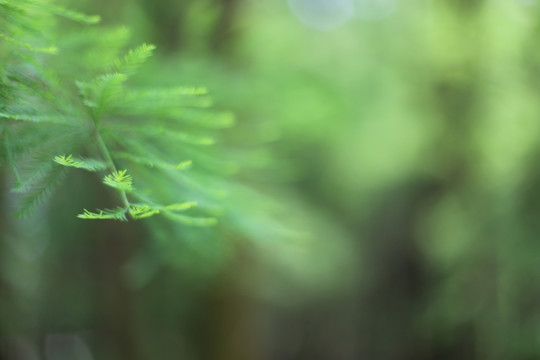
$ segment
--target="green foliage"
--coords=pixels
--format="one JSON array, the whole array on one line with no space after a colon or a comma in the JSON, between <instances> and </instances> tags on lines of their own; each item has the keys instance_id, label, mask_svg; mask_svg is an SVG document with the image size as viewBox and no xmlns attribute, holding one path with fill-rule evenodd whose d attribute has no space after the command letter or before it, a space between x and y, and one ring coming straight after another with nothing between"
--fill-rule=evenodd
<instances>
[{"instance_id":1,"label":"green foliage","mask_svg":"<svg viewBox=\"0 0 540 360\"><path fill-rule=\"evenodd\" d=\"M34 208L46 199L65 177L66 171L75 168L103 174L103 183L116 191L122 206L110 210L84 211L78 218L124 220L146 218L159 214L186 225L206 226L216 224L214 216L203 216L206 211L214 212L224 192L213 187L221 183L222 162L216 152L203 149L216 144L214 129L231 126L234 118L228 113L211 112L206 109L213 104L206 88L198 87L148 88L130 88L129 80L153 53L156 47L145 43L122 56L114 56L127 38L125 30L121 29L107 36L95 37L95 30L82 30L79 35L55 35L63 45L58 49L51 45L41 46L54 31L53 14L85 24L95 24L100 17L81 14L58 6L30 0L15 2L7 0L0 3L10 21L0 29L0 49L16 54L7 58L1 67L2 81L0 111L3 138L0 158L11 167L15 182L13 190L22 194L19 216L29 215ZM178 214L197 205L201 216L189 216ZM162 206L172 198L189 199L178 204ZM90 54L87 62L76 62L81 53ZM30 22L30 18L38 13L43 21ZM73 154L92 154L87 157ZM85 74L95 74L88 79ZM57 53L53 60L50 53ZM80 78L74 81L73 74ZM133 185L135 177L137 190Z\"/></svg>"},{"instance_id":2,"label":"green foliage","mask_svg":"<svg viewBox=\"0 0 540 360\"><path fill-rule=\"evenodd\" d=\"M150 167L151 168L156 167L164 169L168 169L179 170L187 169L192 166L192 161L190 160L183 161L175 164L171 164L154 159L146 157L140 156L135 156L131 154L123 152L116 152L112 154L116 159L125 160Z\"/></svg>"},{"instance_id":3,"label":"green foliage","mask_svg":"<svg viewBox=\"0 0 540 360\"><path fill-rule=\"evenodd\" d=\"M129 210L131 216L135 219L140 219L150 217L156 214L160 214L158 209L151 208L150 206L146 205L132 205Z\"/></svg>"},{"instance_id":4,"label":"green foliage","mask_svg":"<svg viewBox=\"0 0 540 360\"><path fill-rule=\"evenodd\" d=\"M87 170L93 172L99 171L101 170L105 170L107 167L106 163L102 161L97 159L79 158L75 158L70 155L66 156L61 154L60 156L56 156L53 160L57 163L64 166L77 168Z\"/></svg>"},{"instance_id":5,"label":"green foliage","mask_svg":"<svg viewBox=\"0 0 540 360\"><path fill-rule=\"evenodd\" d=\"M114 68L117 73L125 74L126 76L133 75L152 54L155 49L154 45L143 44L136 49L130 50L126 56L120 59L115 60L114 64Z\"/></svg>"},{"instance_id":6,"label":"green foliage","mask_svg":"<svg viewBox=\"0 0 540 360\"><path fill-rule=\"evenodd\" d=\"M0 33L0 38L11 43L16 45L20 47L23 47L31 51L36 52L51 53L55 53L58 51L57 47L53 46L45 47L41 48L37 48L27 43L19 41L9 36L2 33Z\"/></svg>"},{"instance_id":7,"label":"green foliage","mask_svg":"<svg viewBox=\"0 0 540 360\"><path fill-rule=\"evenodd\" d=\"M43 1L37 0L27 0L26 2L34 6L39 7L54 14L82 23L91 24L95 24L100 21L100 17L96 15L90 16L77 12L70 10L60 6L53 5Z\"/></svg>"},{"instance_id":8,"label":"green foliage","mask_svg":"<svg viewBox=\"0 0 540 360\"><path fill-rule=\"evenodd\" d=\"M54 188L55 188L62 184L66 177L66 173L64 169L58 168L48 168L33 177L28 178L26 182L19 185L19 187L12 189L15 191L23 191L23 193L19 209L15 215L18 217L23 217L27 216L42 202L50 196Z\"/></svg>"},{"instance_id":9,"label":"green foliage","mask_svg":"<svg viewBox=\"0 0 540 360\"><path fill-rule=\"evenodd\" d=\"M115 220L127 221L126 212L125 208L118 207L114 209L97 210L97 213L88 211L87 209L84 209L84 213L77 215L78 218L85 219Z\"/></svg>"},{"instance_id":10,"label":"green foliage","mask_svg":"<svg viewBox=\"0 0 540 360\"><path fill-rule=\"evenodd\" d=\"M165 207L165 209L173 211L180 211L187 210L197 205L197 203L195 202L183 202L185 203L181 203L169 205Z\"/></svg>"},{"instance_id":11,"label":"green foliage","mask_svg":"<svg viewBox=\"0 0 540 360\"><path fill-rule=\"evenodd\" d=\"M119 171L115 171L111 174L104 177L103 182L105 184L121 191L129 192L133 191L132 182L132 175L127 174L127 170L121 170Z\"/></svg>"}]
</instances>

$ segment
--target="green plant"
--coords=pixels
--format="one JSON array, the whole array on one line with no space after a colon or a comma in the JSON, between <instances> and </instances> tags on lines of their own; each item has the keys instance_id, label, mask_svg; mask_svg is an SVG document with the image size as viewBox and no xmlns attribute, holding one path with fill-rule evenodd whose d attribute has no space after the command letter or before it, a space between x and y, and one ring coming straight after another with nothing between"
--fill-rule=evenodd
<instances>
[{"instance_id":1,"label":"green plant","mask_svg":"<svg viewBox=\"0 0 540 360\"><path fill-rule=\"evenodd\" d=\"M117 203L113 209L84 210L78 217L82 219L105 219L122 220L147 218L159 214L186 225L209 226L216 224L215 214L219 213L219 199L225 195L218 185L222 176L235 168L209 148L216 143L217 130L232 125L234 121L232 114L208 110L212 103L207 90L201 87L141 88L130 86L129 80L152 54L155 49L153 45L144 44L119 57L119 51L127 44L128 32L124 29L83 29L62 37L55 33L53 14L84 23L95 23L100 19L34 0L0 0L0 51L4 60L0 66L0 134L2 140L0 160L9 166L14 178L13 191L20 194L20 205L17 215L23 217L29 214L65 180L70 170L83 170L97 174L116 195ZM195 207L201 208L197 215L184 214ZM48 45L56 40L57 46Z\"/></svg>"}]
</instances>

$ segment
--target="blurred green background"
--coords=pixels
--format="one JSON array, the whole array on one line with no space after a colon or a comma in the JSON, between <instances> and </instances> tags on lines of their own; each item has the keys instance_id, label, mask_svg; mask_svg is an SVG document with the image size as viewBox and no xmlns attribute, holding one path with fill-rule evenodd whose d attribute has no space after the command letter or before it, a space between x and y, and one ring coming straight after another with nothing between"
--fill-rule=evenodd
<instances>
[{"instance_id":1,"label":"blurred green background","mask_svg":"<svg viewBox=\"0 0 540 360\"><path fill-rule=\"evenodd\" d=\"M0 360L127 360L160 359L213 360L350 360L540 359L540 4L533 0L65 0L65 7L102 16L102 26L130 28L133 44L156 43L158 51L134 81L143 85L206 85L212 92L218 109L235 112L238 124L224 133L224 141L241 165L236 179L271 196L236 199L254 218L276 212L273 221L263 226L242 214L229 217L249 230L240 235L225 226L172 238L164 232L148 232L141 223L120 228L86 223L72 216L92 197L72 181L53 201L56 216L52 219L39 212L30 220L9 220L10 232L3 231L0 246ZM8 190L2 197L3 208L11 208ZM68 34L72 27L61 22Z\"/></svg>"}]
</instances>

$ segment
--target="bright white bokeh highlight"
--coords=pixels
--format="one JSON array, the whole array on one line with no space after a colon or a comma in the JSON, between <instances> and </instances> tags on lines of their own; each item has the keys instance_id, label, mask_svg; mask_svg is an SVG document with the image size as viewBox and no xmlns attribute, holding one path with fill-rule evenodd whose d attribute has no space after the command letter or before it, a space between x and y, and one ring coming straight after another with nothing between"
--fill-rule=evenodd
<instances>
[{"instance_id":1,"label":"bright white bokeh highlight","mask_svg":"<svg viewBox=\"0 0 540 360\"><path fill-rule=\"evenodd\" d=\"M354 5L353 0L288 0L290 8L293 13L298 19L301 22L308 27L320 30L331 30L338 27L354 16Z\"/></svg>"},{"instance_id":2,"label":"bright white bokeh highlight","mask_svg":"<svg viewBox=\"0 0 540 360\"><path fill-rule=\"evenodd\" d=\"M342 25L352 18L369 21L384 19L396 11L396 0L288 0L290 9L299 21L308 27L320 30L332 30ZM521 0L524 1L534 1L532 0Z\"/></svg>"},{"instance_id":3,"label":"bright white bokeh highlight","mask_svg":"<svg viewBox=\"0 0 540 360\"><path fill-rule=\"evenodd\" d=\"M383 19L391 15L395 11L396 7L396 0L355 0L355 17L365 20L376 20Z\"/></svg>"}]
</instances>

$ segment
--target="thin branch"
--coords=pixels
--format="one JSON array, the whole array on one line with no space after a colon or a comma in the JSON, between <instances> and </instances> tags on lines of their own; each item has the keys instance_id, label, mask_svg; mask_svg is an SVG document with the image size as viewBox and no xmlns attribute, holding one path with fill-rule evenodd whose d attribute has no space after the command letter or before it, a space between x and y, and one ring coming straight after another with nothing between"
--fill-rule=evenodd
<instances>
[{"instance_id":1,"label":"thin branch","mask_svg":"<svg viewBox=\"0 0 540 360\"><path fill-rule=\"evenodd\" d=\"M101 154L104 158L106 162L108 169L112 172L117 172L117 169L106 145L99 133L96 130L96 140L99 150ZM116 189L118 192L123 205L128 211L130 207L130 204L125 191L120 189Z\"/></svg>"}]
</instances>

